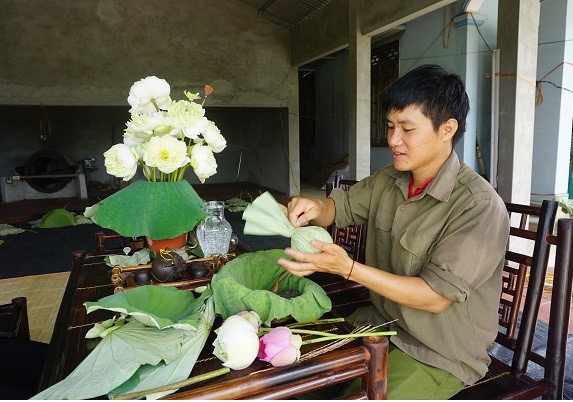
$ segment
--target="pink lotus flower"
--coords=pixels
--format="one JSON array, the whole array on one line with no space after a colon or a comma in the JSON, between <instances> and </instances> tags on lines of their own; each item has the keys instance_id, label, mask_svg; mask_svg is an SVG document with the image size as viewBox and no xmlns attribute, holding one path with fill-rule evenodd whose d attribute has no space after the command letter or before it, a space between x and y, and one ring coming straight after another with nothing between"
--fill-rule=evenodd
<instances>
[{"instance_id":1,"label":"pink lotus flower","mask_svg":"<svg viewBox=\"0 0 573 402\"><path fill-rule=\"evenodd\" d=\"M288 327L276 327L263 336L259 340L259 349L257 357L262 360L270 363L276 367L289 365L297 361L300 357L300 348L302 345L302 339L300 335L294 335Z\"/></svg>"}]
</instances>

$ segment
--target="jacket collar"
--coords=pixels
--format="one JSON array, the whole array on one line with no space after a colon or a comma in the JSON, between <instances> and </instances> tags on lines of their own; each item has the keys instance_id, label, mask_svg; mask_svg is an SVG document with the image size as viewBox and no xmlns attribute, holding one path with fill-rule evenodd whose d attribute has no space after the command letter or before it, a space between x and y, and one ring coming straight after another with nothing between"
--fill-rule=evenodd
<instances>
[{"instance_id":1,"label":"jacket collar","mask_svg":"<svg viewBox=\"0 0 573 402\"><path fill-rule=\"evenodd\" d=\"M458 157L455 151L453 150L432 181L429 183L424 192L417 196L413 197L414 200L422 197L427 194L440 201L448 201L452 193L457 180L457 176L461 165ZM385 172L396 179L396 184L402 191L406 200L408 193L408 186L411 175L409 171L404 172L396 170L393 165L391 165L385 168Z\"/></svg>"}]
</instances>

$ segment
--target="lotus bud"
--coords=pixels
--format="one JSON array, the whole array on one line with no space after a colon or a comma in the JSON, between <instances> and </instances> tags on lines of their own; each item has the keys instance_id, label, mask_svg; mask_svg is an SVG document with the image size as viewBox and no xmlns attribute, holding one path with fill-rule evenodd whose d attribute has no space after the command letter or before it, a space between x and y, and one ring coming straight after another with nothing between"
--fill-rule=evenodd
<instances>
[{"instance_id":1,"label":"lotus bud","mask_svg":"<svg viewBox=\"0 0 573 402\"><path fill-rule=\"evenodd\" d=\"M238 315L234 315L227 318L223 323L216 331L217 337L213 343L214 349L214 355L222 361L224 366L236 370L240 370L246 368L254 361L257 356L259 345L259 340L257 331L251 323L246 319Z\"/></svg>"},{"instance_id":2,"label":"lotus bud","mask_svg":"<svg viewBox=\"0 0 573 402\"><path fill-rule=\"evenodd\" d=\"M291 236L291 247L299 251L306 253L317 253L320 251L311 245L311 240L318 240L322 242L332 244L333 240L329 232L323 228L318 226L304 226L295 228Z\"/></svg>"},{"instance_id":3,"label":"lotus bud","mask_svg":"<svg viewBox=\"0 0 573 402\"><path fill-rule=\"evenodd\" d=\"M244 318L254 327L255 331L259 331L260 326L262 322L259 315L254 311L242 311L236 314L237 315Z\"/></svg>"},{"instance_id":4,"label":"lotus bud","mask_svg":"<svg viewBox=\"0 0 573 402\"><path fill-rule=\"evenodd\" d=\"M271 364L276 367L289 365L297 361L300 357L300 348L302 345L302 339L300 335L294 335L288 327L276 327L260 338L259 343L259 347L258 358Z\"/></svg>"}]
</instances>

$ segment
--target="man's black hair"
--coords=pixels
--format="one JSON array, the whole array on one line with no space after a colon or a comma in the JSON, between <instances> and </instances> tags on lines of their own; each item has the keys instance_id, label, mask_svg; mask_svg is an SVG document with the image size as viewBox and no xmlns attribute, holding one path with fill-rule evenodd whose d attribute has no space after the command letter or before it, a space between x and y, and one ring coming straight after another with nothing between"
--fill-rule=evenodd
<instances>
[{"instance_id":1,"label":"man's black hair","mask_svg":"<svg viewBox=\"0 0 573 402\"><path fill-rule=\"evenodd\" d=\"M402 111L409 106L420 107L421 112L431 120L435 131L437 131L440 125L452 117L458 121L458 128L452 140L454 146L466 131L466 118L469 111L469 102L464 83L458 75L438 65L427 64L418 67L408 72L399 78L390 85L382 101L382 106L387 115L392 110Z\"/></svg>"}]
</instances>

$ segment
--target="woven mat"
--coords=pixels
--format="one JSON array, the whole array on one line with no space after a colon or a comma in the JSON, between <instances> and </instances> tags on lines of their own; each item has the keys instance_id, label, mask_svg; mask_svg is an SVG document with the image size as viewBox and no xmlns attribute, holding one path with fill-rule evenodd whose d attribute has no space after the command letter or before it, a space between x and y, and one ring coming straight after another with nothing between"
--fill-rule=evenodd
<instances>
[{"instance_id":1,"label":"woven mat","mask_svg":"<svg viewBox=\"0 0 573 402\"><path fill-rule=\"evenodd\" d=\"M57 314L69 276L69 272L63 272L61 273L47 274L5 279L0 281L0 304L5 304L10 302L13 298L23 296L27 298L29 324L30 328L30 336L32 340L46 343L50 342Z\"/></svg>"}]
</instances>

